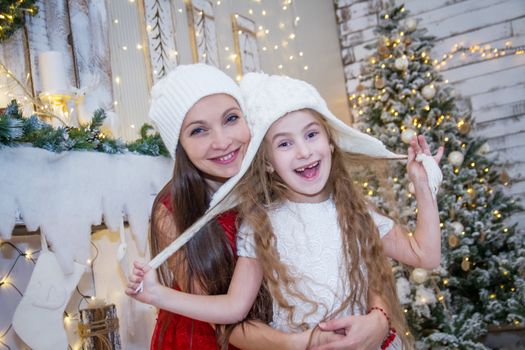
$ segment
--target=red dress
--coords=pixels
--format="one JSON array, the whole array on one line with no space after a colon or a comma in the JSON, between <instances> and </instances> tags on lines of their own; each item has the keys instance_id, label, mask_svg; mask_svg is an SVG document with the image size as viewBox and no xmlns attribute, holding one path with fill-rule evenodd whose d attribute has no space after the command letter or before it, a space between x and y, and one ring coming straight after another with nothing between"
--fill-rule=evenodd
<instances>
[{"instance_id":1,"label":"red dress","mask_svg":"<svg viewBox=\"0 0 525 350\"><path fill-rule=\"evenodd\" d=\"M165 350L171 349L184 350L217 350L218 348L214 329L208 323L196 320L160 309L158 315L151 342L151 350L156 350L160 349ZM235 212L229 211L217 217L217 221L222 227L235 254L236 254L236 248L235 239L237 231L235 226L236 216ZM168 210L172 210L169 196L166 196L162 202ZM228 349L233 350L237 348L230 345Z\"/></svg>"}]
</instances>

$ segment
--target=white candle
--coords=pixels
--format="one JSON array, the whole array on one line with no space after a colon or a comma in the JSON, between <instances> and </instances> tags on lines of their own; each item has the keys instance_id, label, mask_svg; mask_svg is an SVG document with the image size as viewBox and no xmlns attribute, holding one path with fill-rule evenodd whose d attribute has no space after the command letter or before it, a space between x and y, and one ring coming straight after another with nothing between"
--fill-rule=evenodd
<instances>
[{"instance_id":1,"label":"white candle","mask_svg":"<svg viewBox=\"0 0 525 350\"><path fill-rule=\"evenodd\" d=\"M47 51L39 54L38 60L40 77L42 92L52 94L68 94L70 91L70 87L68 86L65 68L62 53L58 51Z\"/></svg>"},{"instance_id":2,"label":"white candle","mask_svg":"<svg viewBox=\"0 0 525 350\"><path fill-rule=\"evenodd\" d=\"M7 91L5 90L0 89L0 108L5 108L10 103L11 99L7 94Z\"/></svg>"},{"instance_id":3,"label":"white candle","mask_svg":"<svg viewBox=\"0 0 525 350\"><path fill-rule=\"evenodd\" d=\"M9 88L9 81L7 77L3 74L1 74L0 77L0 108L5 108L9 103L11 99L8 95L9 91L8 86Z\"/></svg>"}]
</instances>

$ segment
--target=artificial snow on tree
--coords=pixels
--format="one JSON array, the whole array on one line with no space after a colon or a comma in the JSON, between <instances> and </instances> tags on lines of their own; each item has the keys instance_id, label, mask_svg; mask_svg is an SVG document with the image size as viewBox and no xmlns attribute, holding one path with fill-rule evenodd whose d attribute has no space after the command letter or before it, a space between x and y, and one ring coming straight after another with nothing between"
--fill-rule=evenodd
<instances>
[{"instance_id":1,"label":"artificial snow on tree","mask_svg":"<svg viewBox=\"0 0 525 350\"><path fill-rule=\"evenodd\" d=\"M395 267L399 297L404 307L408 322L419 349L439 348L456 349L488 349L481 341L490 326L513 325L522 327L525 319L525 235L507 221L512 214L522 210L516 199L504 194L503 187L509 180L501 166L486 156L488 146L485 141L469 134L473 121L470 111L460 107L452 89L444 83L430 56L434 38L425 34L425 29L419 28L416 20L408 17L408 12L403 5L397 6L392 1L379 16L377 43L368 47L375 50L362 68L362 76L357 93L350 98L353 109L360 118L357 124L364 131L380 139L392 152L401 153L406 151L406 144L414 134L424 134L434 152L441 145L445 145L445 155L441 162L444 179L438 198L442 235L442 252L441 267L425 274L419 269L413 270L400 266ZM391 179L396 193L396 208L390 208L377 197L371 199L395 216L413 232L415 228L416 206L405 170L399 165L393 165L395 177ZM367 190L374 184L369 181Z\"/></svg>"}]
</instances>

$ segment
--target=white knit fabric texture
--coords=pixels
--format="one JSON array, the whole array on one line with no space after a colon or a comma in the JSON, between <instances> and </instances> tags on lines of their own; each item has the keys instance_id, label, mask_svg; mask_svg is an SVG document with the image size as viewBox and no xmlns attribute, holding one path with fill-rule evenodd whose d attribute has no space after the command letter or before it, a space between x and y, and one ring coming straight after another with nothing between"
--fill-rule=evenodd
<instances>
[{"instance_id":1,"label":"white knit fabric texture","mask_svg":"<svg viewBox=\"0 0 525 350\"><path fill-rule=\"evenodd\" d=\"M423 153L419 153L416 157L416 161L420 162L423 166L427 175L429 188L430 188L433 198L435 199L441 183L443 178L442 172L437 163L432 156Z\"/></svg>"}]
</instances>

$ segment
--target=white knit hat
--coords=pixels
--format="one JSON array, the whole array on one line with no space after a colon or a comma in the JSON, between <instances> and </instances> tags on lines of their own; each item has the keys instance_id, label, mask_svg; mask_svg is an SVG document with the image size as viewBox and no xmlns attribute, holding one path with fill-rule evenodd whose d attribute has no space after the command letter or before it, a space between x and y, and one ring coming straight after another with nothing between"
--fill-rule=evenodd
<instances>
[{"instance_id":1,"label":"white knit hat","mask_svg":"<svg viewBox=\"0 0 525 350\"><path fill-rule=\"evenodd\" d=\"M153 86L151 96L151 104L149 112L149 116L159 131L163 141L172 158L175 158L175 150L178 144L181 127L185 116L191 107L202 98L210 95L222 93L227 94L235 98L243 111L241 92L238 85L228 76L216 67L200 63L196 64L180 65L159 81Z\"/></svg>"},{"instance_id":2,"label":"white knit hat","mask_svg":"<svg viewBox=\"0 0 525 350\"><path fill-rule=\"evenodd\" d=\"M205 215L188 228L183 234L149 263L151 267L156 268L190 239L196 232L217 215L234 207L238 204L238 199L228 195L249 168L268 130L274 122L289 112L308 108L319 112L325 119L334 132L334 140L341 149L346 152L358 153L374 157L393 159L403 159L407 157L390 152L381 141L369 135L363 133L347 125L335 117L328 108L324 100L313 86L303 81L283 76L272 76L262 73L248 73L241 82L240 86L245 107L244 111L246 115L252 136L239 172L220 187L212 198L210 205Z\"/></svg>"}]
</instances>

